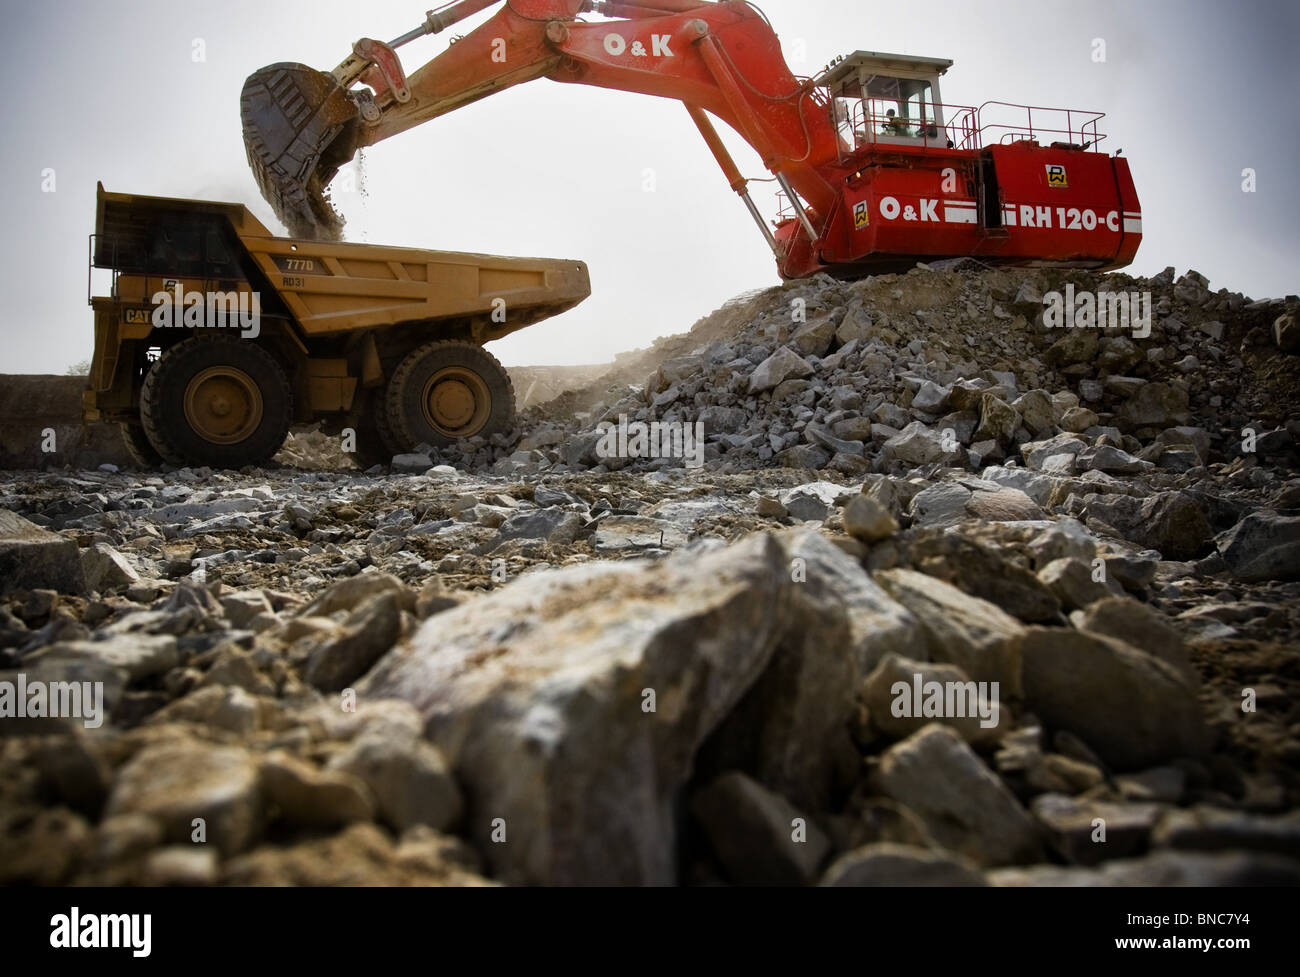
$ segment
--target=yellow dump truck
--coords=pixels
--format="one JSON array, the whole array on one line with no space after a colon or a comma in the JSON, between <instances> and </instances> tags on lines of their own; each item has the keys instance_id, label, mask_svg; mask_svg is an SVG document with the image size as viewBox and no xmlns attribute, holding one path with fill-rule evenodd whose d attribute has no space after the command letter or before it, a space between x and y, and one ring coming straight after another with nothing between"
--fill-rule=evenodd
<instances>
[{"instance_id":1,"label":"yellow dump truck","mask_svg":"<svg viewBox=\"0 0 1300 977\"><path fill-rule=\"evenodd\" d=\"M459 439L503 433L512 427L514 393L507 373L483 345L580 304L591 293L587 267L582 261L503 257L275 237L243 205L106 192L100 183L87 296L94 313L95 346L84 409L86 420L119 423L130 452L142 465L164 463L230 468L266 463L280 448L291 425L323 419L364 467L424 443L445 446ZM97 282L109 286L107 295L92 297Z\"/></svg>"}]
</instances>

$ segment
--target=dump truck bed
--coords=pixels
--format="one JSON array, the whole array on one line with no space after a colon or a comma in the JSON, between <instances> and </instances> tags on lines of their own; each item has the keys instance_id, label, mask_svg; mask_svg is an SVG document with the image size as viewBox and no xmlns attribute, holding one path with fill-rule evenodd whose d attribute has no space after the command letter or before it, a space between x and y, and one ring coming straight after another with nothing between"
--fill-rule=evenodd
<instances>
[{"instance_id":1,"label":"dump truck bed","mask_svg":"<svg viewBox=\"0 0 1300 977\"><path fill-rule=\"evenodd\" d=\"M246 283L255 291L269 290L275 298L261 297L262 309L282 310L308 338L404 324L454 324L459 332L469 326L477 343L488 342L573 308L591 294L587 265L576 259L526 258L275 237L242 204L110 193L99 185L93 265L114 270L115 285L145 305L167 280L203 281L216 291Z\"/></svg>"}]
</instances>

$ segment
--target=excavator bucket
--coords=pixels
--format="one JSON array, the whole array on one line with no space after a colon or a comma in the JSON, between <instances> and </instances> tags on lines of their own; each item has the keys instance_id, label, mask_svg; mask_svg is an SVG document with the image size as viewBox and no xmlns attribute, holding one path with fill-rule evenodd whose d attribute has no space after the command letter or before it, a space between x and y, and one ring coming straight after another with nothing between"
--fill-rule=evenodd
<instances>
[{"instance_id":1,"label":"excavator bucket","mask_svg":"<svg viewBox=\"0 0 1300 977\"><path fill-rule=\"evenodd\" d=\"M356 151L360 116L356 105L332 75L301 64L280 63L261 69L247 78L241 94L241 119L248 160L263 195L292 236L327 241L340 241L344 222L328 198L326 188L340 167L350 160Z\"/></svg>"}]
</instances>

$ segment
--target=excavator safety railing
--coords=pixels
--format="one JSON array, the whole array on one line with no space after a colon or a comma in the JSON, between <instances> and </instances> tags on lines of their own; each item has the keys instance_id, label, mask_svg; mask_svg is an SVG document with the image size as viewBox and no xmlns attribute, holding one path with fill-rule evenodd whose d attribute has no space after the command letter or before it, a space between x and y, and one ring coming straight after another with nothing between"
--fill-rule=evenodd
<instances>
[{"instance_id":1,"label":"excavator safety railing","mask_svg":"<svg viewBox=\"0 0 1300 977\"><path fill-rule=\"evenodd\" d=\"M914 116L889 115L880 102L874 107L864 98L836 98L834 120L840 136L841 159L850 153L874 146L903 146L968 149L978 148L978 133L975 108L928 102L909 102L907 108ZM941 118L945 120L941 125L937 120Z\"/></svg>"},{"instance_id":2,"label":"excavator safety railing","mask_svg":"<svg viewBox=\"0 0 1300 977\"><path fill-rule=\"evenodd\" d=\"M1098 131L1098 123L1105 117L1103 113L1073 109L1048 108L995 101L987 101L976 110L976 126L983 145L1003 145L1021 141L1060 143L1094 149L1107 135Z\"/></svg>"},{"instance_id":3,"label":"excavator safety railing","mask_svg":"<svg viewBox=\"0 0 1300 977\"><path fill-rule=\"evenodd\" d=\"M834 100L833 118L840 137L841 162L848 155L870 147L905 146L973 151L992 145L1004 145L1020 141L1055 142L1094 149L1107 136L1097 130L1104 113L990 101L976 107L913 101L906 106L911 116L889 115L887 110L874 109L868 100L842 97Z\"/></svg>"}]
</instances>

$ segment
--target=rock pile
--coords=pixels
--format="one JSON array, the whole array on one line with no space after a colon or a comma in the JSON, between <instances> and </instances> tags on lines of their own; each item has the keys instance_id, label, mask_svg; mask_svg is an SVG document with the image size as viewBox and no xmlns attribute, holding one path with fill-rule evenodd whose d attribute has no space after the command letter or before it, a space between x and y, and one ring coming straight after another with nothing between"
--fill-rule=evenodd
<instances>
[{"instance_id":1,"label":"rock pile","mask_svg":"<svg viewBox=\"0 0 1300 977\"><path fill-rule=\"evenodd\" d=\"M1287 305L1211 292L1195 273L1140 281L1072 275L1067 284L1153 292L1151 335L1042 328L1043 296L1068 282L1058 273L919 270L851 285L821 279L748 296L652 350L625 358L601 383L524 414L517 435L455 453L396 459L391 471L298 470L7 473L0 482L0 881L48 883L364 883L1203 884L1300 883L1300 500L1294 399L1299 359L1285 349ZM596 455L597 424L618 419L705 424L705 463ZM286 449L320 465L329 440L309 432Z\"/></svg>"}]
</instances>

